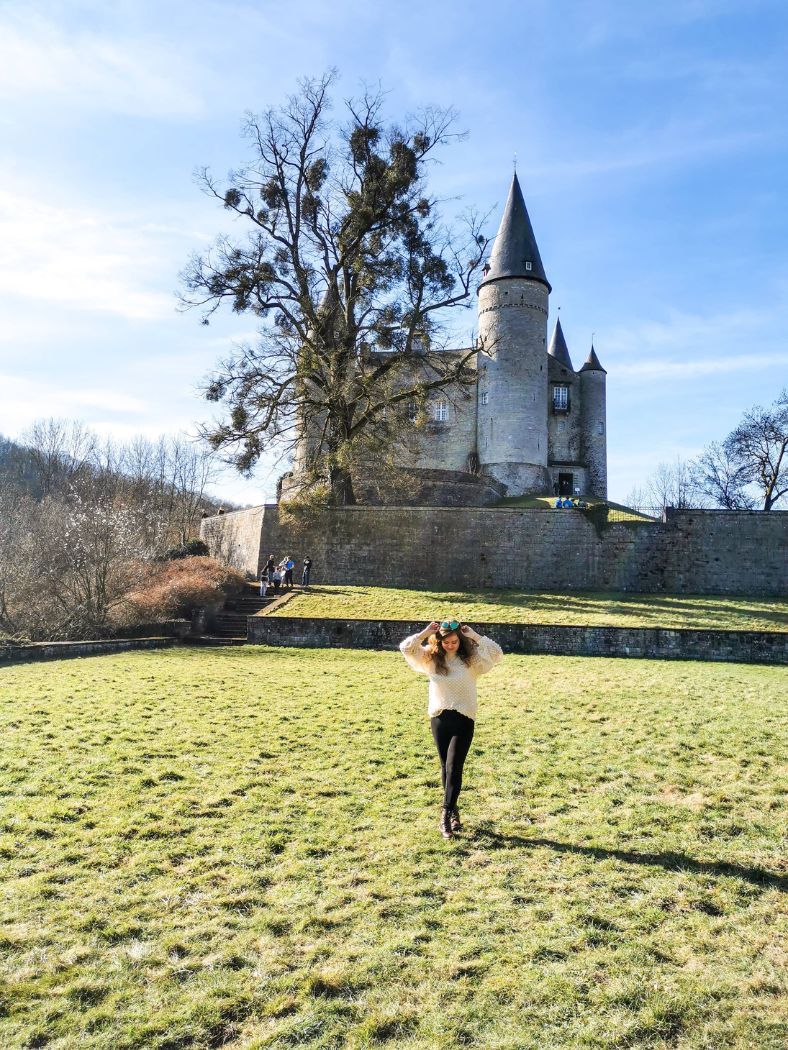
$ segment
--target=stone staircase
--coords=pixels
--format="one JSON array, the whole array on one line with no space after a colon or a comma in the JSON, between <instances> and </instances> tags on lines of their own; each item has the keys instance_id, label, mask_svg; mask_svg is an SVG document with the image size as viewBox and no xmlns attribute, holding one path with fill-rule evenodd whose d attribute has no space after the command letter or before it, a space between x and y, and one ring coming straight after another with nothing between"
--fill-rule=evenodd
<instances>
[{"instance_id":1,"label":"stone staircase","mask_svg":"<svg viewBox=\"0 0 788 1050\"><path fill-rule=\"evenodd\" d=\"M214 627L211 633L189 639L191 644L202 646L244 645L247 641L247 617L254 615L274 601L274 597L261 598L259 594L259 584L247 584L246 589L237 597L226 602L224 608L217 614Z\"/></svg>"}]
</instances>

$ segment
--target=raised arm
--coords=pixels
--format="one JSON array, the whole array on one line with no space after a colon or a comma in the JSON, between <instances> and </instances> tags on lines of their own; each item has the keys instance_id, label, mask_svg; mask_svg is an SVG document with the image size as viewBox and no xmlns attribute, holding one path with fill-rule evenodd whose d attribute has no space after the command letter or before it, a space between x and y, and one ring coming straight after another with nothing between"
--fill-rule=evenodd
<instances>
[{"instance_id":1,"label":"raised arm","mask_svg":"<svg viewBox=\"0 0 788 1050\"><path fill-rule=\"evenodd\" d=\"M414 670L421 673L428 673L431 667L432 662L429 656L424 650L422 644L427 637L438 630L440 626L438 622L434 621L429 624L419 633L409 636L401 642L399 648L409 666Z\"/></svg>"},{"instance_id":2,"label":"raised arm","mask_svg":"<svg viewBox=\"0 0 788 1050\"><path fill-rule=\"evenodd\" d=\"M500 646L489 637L480 635L469 625L463 624L460 629L465 636L470 638L478 645L474 661L482 674L491 670L503 658L503 652Z\"/></svg>"}]
</instances>

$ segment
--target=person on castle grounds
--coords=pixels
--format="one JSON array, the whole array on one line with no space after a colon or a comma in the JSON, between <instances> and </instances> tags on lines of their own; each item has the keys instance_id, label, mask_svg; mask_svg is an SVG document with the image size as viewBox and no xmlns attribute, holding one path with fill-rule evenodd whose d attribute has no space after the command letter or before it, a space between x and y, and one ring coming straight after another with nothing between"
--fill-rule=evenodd
<instances>
[{"instance_id":1,"label":"person on castle grounds","mask_svg":"<svg viewBox=\"0 0 788 1050\"><path fill-rule=\"evenodd\" d=\"M284 572L283 575L284 587L289 590L292 590L294 585L293 578L293 570L296 564L288 554L282 563Z\"/></svg>"},{"instance_id":2,"label":"person on castle grounds","mask_svg":"<svg viewBox=\"0 0 788 1050\"><path fill-rule=\"evenodd\" d=\"M303 561L302 578L302 586L304 589L308 588L310 579L312 565L312 561L310 557L306 556Z\"/></svg>"},{"instance_id":3,"label":"person on castle grounds","mask_svg":"<svg viewBox=\"0 0 788 1050\"><path fill-rule=\"evenodd\" d=\"M477 678L498 664L503 654L500 646L490 638L477 634L470 626L449 618L441 622L433 621L419 633L408 637L400 644L400 649L410 668L429 677L428 712L433 738L440 758L443 798L439 828L444 838L448 840L461 830L458 799L462 785L463 767L473 738L477 711Z\"/></svg>"},{"instance_id":4,"label":"person on castle grounds","mask_svg":"<svg viewBox=\"0 0 788 1050\"><path fill-rule=\"evenodd\" d=\"M273 573L276 566L275 560L273 554L269 554L269 558L265 564L264 569L269 584L273 583Z\"/></svg>"},{"instance_id":5,"label":"person on castle grounds","mask_svg":"<svg viewBox=\"0 0 788 1050\"><path fill-rule=\"evenodd\" d=\"M259 583L260 585L260 596L261 598L266 596L268 583L268 574L264 566L260 573Z\"/></svg>"},{"instance_id":6,"label":"person on castle grounds","mask_svg":"<svg viewBox=\"0 0 788 1050\"><path fill-rule=\"evenodd\" d=\"M276 566L273 570L271 576L275 596L278 595L282 582L283 575L280 567Z\"/></svg>"}]
</instances>

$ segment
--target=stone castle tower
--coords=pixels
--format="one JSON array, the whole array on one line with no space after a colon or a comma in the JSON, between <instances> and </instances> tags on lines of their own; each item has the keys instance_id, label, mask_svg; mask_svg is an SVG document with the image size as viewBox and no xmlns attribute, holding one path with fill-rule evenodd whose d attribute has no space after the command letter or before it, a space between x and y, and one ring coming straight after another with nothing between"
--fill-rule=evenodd
<instances>
[{"instance_id":1,"label":"stone castle tower","mask_svg":"<svg viewBox=\"0 0 788 1050\"><path fill-rule=\"evenodd\" d=\"M478 431L480 469L506 485L508 493L549 492L547 431L548 374L546 344L549 286L518 180L515 173L497 236L478 294L480 360L477 364L480 400Z\"/></svg>"},{"instance_id":2,"label":"stone castle tower","mask_svg":"<svg viewBox=\"0 0 788 1050\"><path fill-rule=\"evenodd\" d=\"M579 373L575 373L561 325L557 319L548 350L546 342L550 289L518 178L515 172L494 245L479 288L479 353L477 363L479 399L477 435L480 470L506 485L508 495L558 492L571 495L577 491L605 499L607 494L606 441L606 376L593 347Z\"/></svg>"},{"instance_id":3,"label":"stone castle tower","mask_svg":"<svg viewBox=\"0 0 788 1050\"><path fill-rule=\"evenodd\" d=\"M445 505L490 504L504 495L584 495L607 499L606 374L593 347L581 369L575 372L560 321L556 320L548 348L546 344L551 286L547 278L518 178L514 174L497 235L478 290L478 349L475 355L476 385L468 397L468 388L440 390L431 397L421 426L402 454L402 477L408 481L388 498L372 488L363 497L366 501ZM299 454L282 492L287 495L298 489ZM303 457L308 444L308 435L302 432L298 452ZM407 406L413 420L419 408L414 404Z\"/></svg>"}]
</instances>

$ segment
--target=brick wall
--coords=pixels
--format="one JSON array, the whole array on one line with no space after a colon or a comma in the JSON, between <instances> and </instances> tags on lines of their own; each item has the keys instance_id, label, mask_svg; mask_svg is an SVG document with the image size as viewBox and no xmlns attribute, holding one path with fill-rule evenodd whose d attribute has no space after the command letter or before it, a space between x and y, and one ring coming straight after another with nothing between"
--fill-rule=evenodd
<instances>
[{"instance_id":1,"label":"brick wall","mask_svg":"<svg viewBox=\"0 0 788 1050\"><path fill-rule=\"evenodd\" d=\"M211 519L216 537L239 515L249 515L247 526L234 530L238 568L259 565L260 555L289 553L299 561L308 553L314 561L314 582L441 588L518 587L534 590L588 590L680 593L788 595L788 512L685 511L672 513L663 523L614 523L598 530L580 511L477 508L371 507L328 509L310 527L280 525L275 505ZM255 539L255 522L261 523Z\"/></svg>"}]
</instances>

